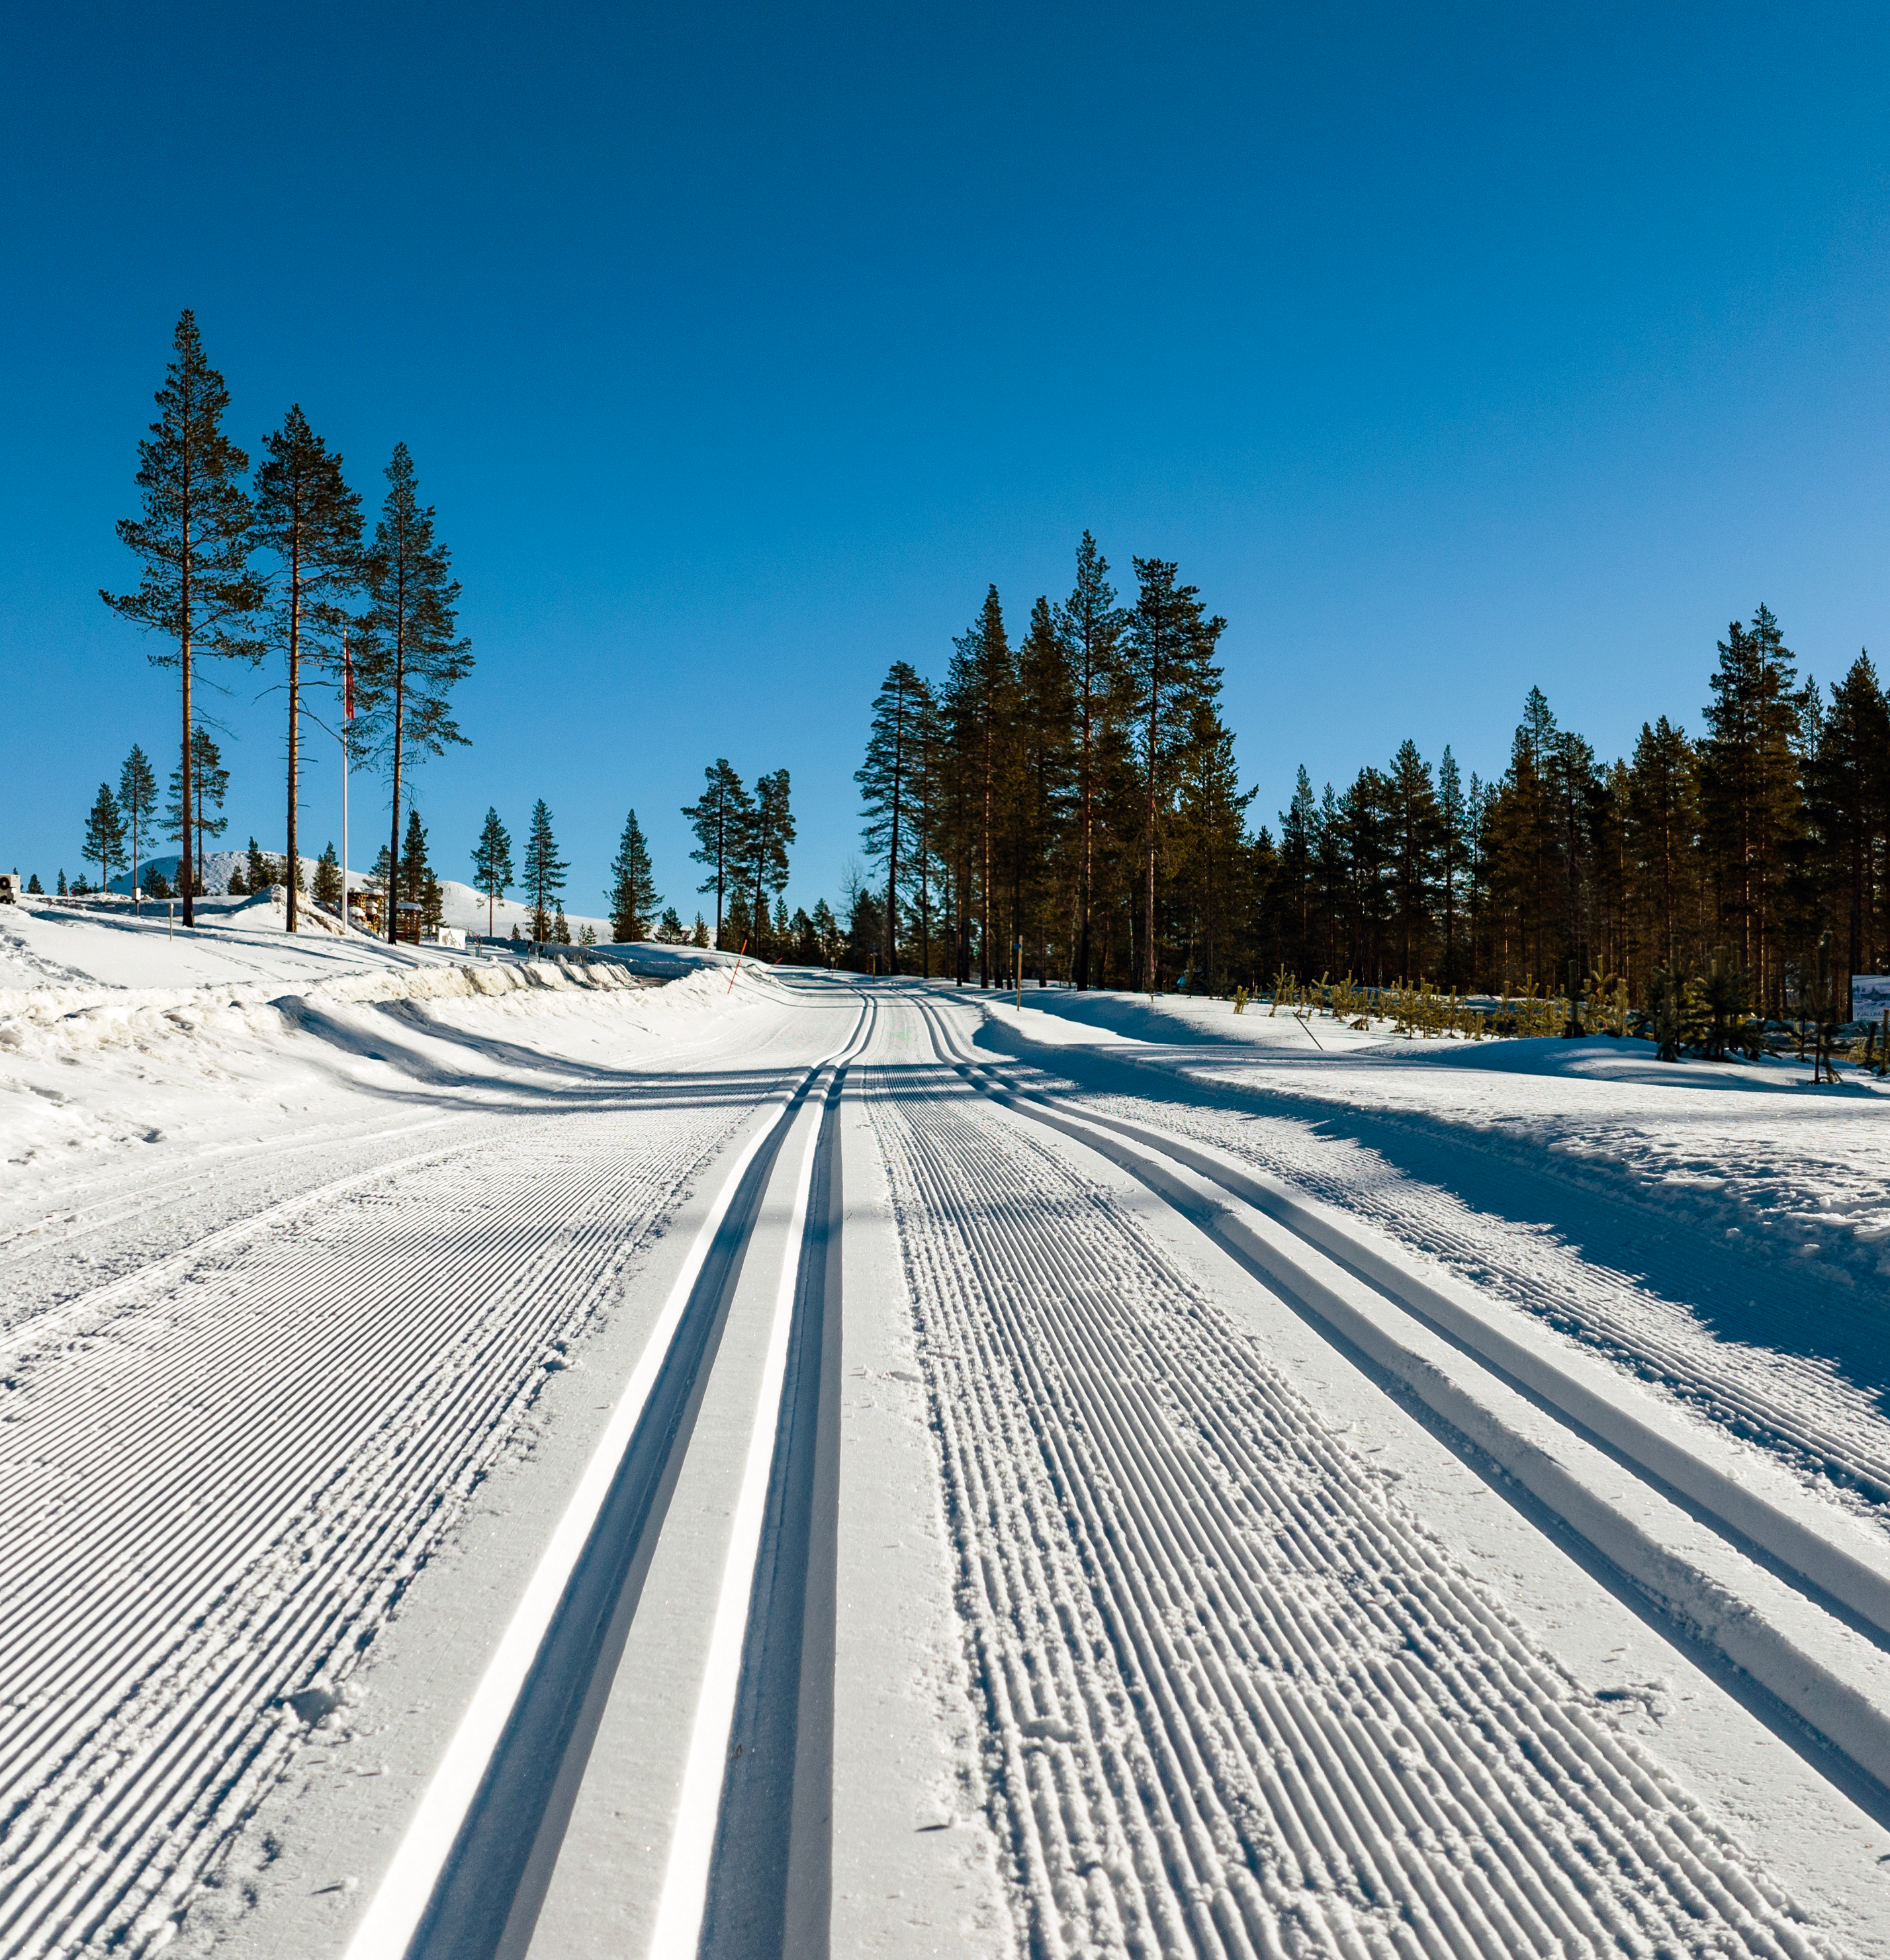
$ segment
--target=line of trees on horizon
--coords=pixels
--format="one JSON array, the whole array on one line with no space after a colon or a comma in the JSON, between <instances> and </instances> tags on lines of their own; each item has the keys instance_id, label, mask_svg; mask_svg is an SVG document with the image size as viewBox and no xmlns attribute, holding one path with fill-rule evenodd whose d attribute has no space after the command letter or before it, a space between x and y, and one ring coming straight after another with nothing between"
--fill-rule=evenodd
<instances>
[{"instance_id":1,"label":"line of trees on horizon","mask_svg":"<svg viewBox=\"0 0 1890 1960\"><path fill-rule=\"evenodd\" d=\"M1106 562L1086 532L1068 600L1039 599L1013 647L994 586L939 681L895 662L874 700L860 785L865 852L875 877L850 894L848 964L1007 986L1023 975L1075 985L1223 991L1322 976L1503 994L1605 975L1640 1004L1668 978L1726 970L1758 1012L1785 1014L1828 931L1847 975L1879 971L1890 956L1890 709L1866 651L1828 689L1806 678L1764 606L1721 641L1698 737L1662 717L1643 726L1631 756L1607 762L1531 688L1500 778L1465 779L1449 746L1433 766L1410 740L1341 789L1316 788L1303 766L1277 829L1253 826L1220 703L1219 619L1166 561L1134 558L1134 596L1118 606Z\"/></svg>"}]
</instances>

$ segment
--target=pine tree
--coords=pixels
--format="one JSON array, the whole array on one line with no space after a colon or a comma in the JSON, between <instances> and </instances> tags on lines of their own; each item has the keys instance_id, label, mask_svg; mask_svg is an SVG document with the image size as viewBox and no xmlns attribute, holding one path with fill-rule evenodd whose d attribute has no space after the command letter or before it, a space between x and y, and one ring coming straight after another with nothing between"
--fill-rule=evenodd
<instances>
[{"instance_id":1,"label":"pine tree","mask_svg":"<svg viewBox=\"0 0 1890 1960\"><path fill-rule=\"evenodd\" d=\"M523 884L531 896L534 941L541 945L550 938L553 906L564 889L568 864L558 857L550 812L542 798L535 803L524 860Z\"/></svg>"},{"instance_id":2,"label":"pine tree","mask_svg":"<svg viewBox=\"0 0 1890 1960\"><path fill-rule=\"evenodd\" d=\"M138 448L142 516L119 522L118 536L141 560L143 578L134 593L100 596L120 616L175 642L177 651L151 656L154 664L178 668L181 679L180 803L186 810L197 801L192 785L195 662L202 655L256 660L260 651L249 628L262 599L261 584L249 568L252 507L242 482L249 459L221 431L229 397L223 378L206 361L192 313L187 309L180 317L164 384L155 397L161 414ZM193 883L183 884L183 924L194 926Z\"/></svg>"},{"instance_id":3,"label":"pine tree","mask_svg":"<svg viewBox=\"0 0 1890 1960\"><path fill-rule=\"evenodd\" d=\"M1192 990L1218 994L1229 956L1239 943L1242 915L1252 910L1251 896L1245 886L1250 855L1245 824L1246 811L1255 791L1239 791L1233 740L1212 699L1204 696L1195 700L1188 741L1181 756L1179 808L1177 813L1191 942L1188 963ZM1197 975L1204 985L1193 987Z\"/></svg>"},{"instance_id":4,"label":"pine tree","mask_svg":"<svg viewBox=\"0 0 1890 1960\"><path fill-rule=\"evenodd\" d=\"M1102 783L1103 748L1114 718L1113 707L1119 695L1118 645L1124 623L1114 589L1108 581L1109 565L1087 530L1077 548L1076 582L1070 599L1057 612L1057 626L1067 648L1073 701L1073 738L1077 835L1076 984L1080 991L1093 985L1092 917L1095 897L1097 807Z\"/></svg>"},{"instance_id":5,"label":"pine tree","mask_svg":"<svg viewBox=\"0 0 1890 1960\"><path fill-rule=\"evenodd\" d=\"M30 877L27 888L29 895L44 896L43 887L38 875L36 872Z\"/></svg>"},{"instance_id":6,"label":"pine tree","mask_svg":"<svg viewBox=\"0 0 1890 1960\"><path fill-rule=\"evenodd\" d=\"M1890 843L1890 708L1866 650L1831 691L1830 711L1807 775L1808 810L1818 842L1818 877L1829 894L1831 912L1844 928L1848 974L1879 971L1882 944L1878 873Z\"/></svg>"},{"instance_id":7,"label":"pine tree","mask_svg":"<svg viewBox=\"0 0 1890 1960\"><path fill-rule=\"evenodd\" d=\"M415 473L406 446L399 443L386 471L389 488L373 541L365 555L363 581L371 603L358 625L355 660L367 747L388 771L391 803L390 856L399 852L401 799L408 772L417 759L466 742L450 711L450 692L473 667L469 640L455 637L460 586L450 575L450 552L434 536L434 509L419 504ZM390 943L397 937L397 918L390 908L387 928Z\"/></svg>"},{"instance_id":8,"label":"pine tree","mask_svg":"<svg viewBox=\"0 0 1890 1960\"><path fill-rule=\"evenodd\" d=\"M313 896L317 905L339 913L342 902L343 890L340 864L332 840L326 843L317 861Z\"/></svg>"},{"instance_id":9,"label":"pine tree","mask_svg":"<svg viewBox=\"0 0 1890 1960\"><path fill-rule=\"evenodd\" d=\"M359 496L342 479L340 456L330 454L298 406L291 406L279 430L264 438L264 455L256 476L254 541L276 561L265 619L266 638L285 656L288 715L286 863L299 868L299 778L301 693L304 661L332 646L348 624L343 603L360 576L362 523ZM298 877L288 878L287 930L297 931Z\"/></svg>"},{"instance_id":10,"label":"pine tree","mask_svg":"<svg viewBox=\"0 0 1890 1960\"><path fill-rule=\"evenodd\" d=\"M126 842L125 827L118 804L109 783L101 783L99 793L88 816L84 838L85 854L89 858L98 858L101 864L100 892L109 892L112 864L123 861Z\"/></svg>"},{"instance_id":11,"label":"pine tree","mask_svg":"<svg viewBox=\"0 0 1890 1960\"><path fill-rule=\"evenodd\" d=\"M183 770L172 772L164 820L166 833L177 837L180 843L180 891L188 906L191 896L205 893L205 841L224 835L228 820L220 813L228 791L229 772L221 765L220 750L202 721L193 727L191 737L188 793Z\"/></svg>"},{"instance_id":12,"label":"pine tree","mask_svg":"<svg viewBox=\"0 0 1890 1960\"><path fill-rule=\"evenodd\" d=\"M954 801L956 976L961 983L969 978L969 953L975 921L980 985L991 984L998 933L996 902L997 851L1004 815L1016 676L998 590L992 584L973 627L955 640L945 701L956 794Z\"/></svg>"},{"instance_id":13,"label":"pine tree","mask_svg":"<svg viewBox=\"0 0 1890 1960\"><path fill-rule=\"evenodd\" d=\"M1386 780L1395 859L1395 909L1400 946L1400 978L1414 986L1420 977L1428 933L1436 861L1443 842L1443 826L1430 770L1411 740L1407 739L1398 749Z\"/></svg>"},{"instance_id":14,"label":"pine tree","mask_svg":"<svg viewBox=\"0 0 1890 1960\"><path fill-rule=\"evenodd\" d=\"M1732 622L1728 641L1719 643L1720 665L1711 681L1713 698L1705 712L1709 733L1700 752L1700 788L1703 829L1719 889L1720 918L1739 934L1745 969L1761 1007L1783 1007L1783 975L1777 943L1788 849L1802 829L1803 812L1795 743L1799 732L1794 687L1796 658L1784 645L1777 620L1761 604L1748 630Z\"/></svg>"},{"instance_id":15,"label":"pine tree","mask_svg":"<svg viewBox=\"0 0 1890 1960\"><path fill-rule=\"evenodd\" d=\"M614 940L620 943L641 940L646 937L650 918L662 900L654 889L651 858L633 808L629 813L612 870L612 885L606 894Z\"/></svg>"},{"instance_id":16,"label":"pine tree","mask_svg":"<svg viewBox=\"0 0 1890 1960\"><path fill-rule=\"evenodd\" d=\"M1129 612L1123 640L1122 682L1142 793L1144 912L1141 985L1152 994L1158 985L1157 867L1176 752L1187 740L1197 702L1218 696L1220 674L1212 657L1226 621L1206 615L1196 588L1178 584L1178 567L1170 562L1133 558L1139 589L1136 603Z\"/></svg>"},{"instance_id":17,"label":"pine tree","mask_svg":"<svg viewBox=\"0 0 1890 1960\"><path fill-rule=\"evenodd\" d=\"M797 826L791 811L790 773L784 766L756 779L754 808L746 853L749 884L752 892L752 915L758 938L765 937L769 929L769 898L778 898L790 879L788 851L797 838Z\"/></svg>"},{"instance_id":18,"label":"pine tree","mask_svg":"<svg viewBox=\"0 0 1890 1960\"><path fill-rule=\"evenodd\" d=\"M1321 813L1308 772L1303 763L1298 767L1293 799L1280 814L1281 829L1275 880L1282 928L1290 956L1282 962L1298 977L1309 978L1316 969L1314 915L1319 889Z\"/></svg>"},{"instance_id":19,"label":"pine tree","mask_svg":"<svg viewBox=\"0 0 1890 1960\"><path fill-rule=\"evenodd\" d=\"M473 854L476 888L488 898L488 938L493 935L495 905L514 879L509 834L493 807L488 807L481 834Z\"/></svg>"},{"instance_id":20,"label":"pine tree","mask_svg":"<svg viewBox=\"0 0 1890 1960\"><path fill-rule=\"evenodd\" d=\"M57 874L56 895L61 896L68 896L68 886L65 875L62 867Z\"/></svg>"},{"instance_id":21,"label":"pine tree","mask_svg":"<svg viewBox=\"0 0 1890 1960\"><path fill-rule=\"evenodd\" d=\"M698 891L715 893L714 944L722 944L726 889L740 881L755 807L739 777L724 757L705 768L705 788L697 803L682 809L698 841L690 858L708 870Z\"/></svg>"},{"instance_id":22,"label":"pine tree","mask_svg":"<svg viewBox=\"0 0 1890 1960\"><path fill-rule=\"evenodd\" d=\"M1551 982L1559 963L1554 921L1563 911L1567 875L1557 785L1562 734L1542 690L1532 686L1525 700L1522 717L1513 739L1509 770L1494 789L1489 813L1491 892L1501 936L1499 966L1504 993L1520 978Z\"/></svg>"},{"instance_id":23,"label":"pine tree","mask_svg":"<svg viewBox=\"0 0 1890 1960\"><path fill-rule=\"evenodd\" d=\"M661 943L675 945L684 944L687 935L679 912L673 905L664 908L656 936Z\"/></svg>"},{"instance_id":24,"label":"pine tree","mask_svg":"<svg viewBox=\"0 0 1890 1960\"><path fill-rule=\"evenodd\" d=\"M909 663L902 660L892 665L874 701L864 761L854 777L861 791L864 822L863 836L868 860L886 867L886 972L892 975L899 972L896 925L899 914L902 828L908 818L915 780L920 772L919 755L926 714L931 705L929 691Z\"/></svg>"},{"instance_id":25,"label":"pine tree","mask_svg":"<svg viewBox=\"0 0 1890 1960\"><path fill-rule=\"evenodd\" d=\"M706 949L711 945L708 929L702 915L699 912L696 915L690 935L689 943L698 949Z\"/></svg>"},{"instance_id":26,"label":"pine tree","mask_svg":"<svg viewBox=\"0 0 1890 1960\"><path fill-rule=\"evenodd\" d=\"M1460 769L1447 743L1438 771L1437 804L1438 821L1437 868L1443 940L1441 982L1446 988L1455 987L1459 976L1459 932L1463 881L1466 871L1468 847L1468 813Z\"/></svg>"},{"instance_id":27,"label":"pine tree","mask_svg":"<svg viewBox=\"0 0 1890 1960\"><path fill-rule=\"evenodd\" d=\"M572 944L572 938L561 899L556 902L553 928L555 943L565 947Z\"/></svg>"},{"instance_id":28,"label":"pine tree","mask_svg":"<svg viewBox=\"0 0 1890 1960\"><path fill-rule=\"evenodd\" d=\"M117 800L129 834L131 881L135 899L139 887L138 870L142 835L148 831L155 814L158 787L154 770L140 746L135 744L122 767Z\"/></svg>"},{"instance_id":29,"label":"pine tree","mask_svg":"<svg viewBox=\"0 0 1890 1960\"><path fill-rule=\"evenodd\" d=\"M1052 888L1068 812L1074 750L1074 688L1065 643L1058 632L1048 598L1039 597L1033 608L1029 626L1017 652L1017 733L1012 758L1015 774L1010 802L1012 936L1033 951L1039 978L1048 978Z\"/></svg>"},{"instance_id":30,"label":"pine tree","mask_svg":"<svg viewBox=\"0 0 1890 1960\"><path fill-rule=\"evenodd\" d=\"M416 942L425 924L438 923L438 884L434 880L427 848L428 838L416 807L409 806L406 831L399 862L399 899L412 909L406 915L412 924ZM433 919L428 917L429 885L434 887L435 912Z\"/></svg>"},{"instance_id":31,"label":"pine tree","mask_svg":"<svg viewBox=\"0 0 1890 1960\"><path fill-rule=\"evenodd\" d=\"M279 880L276 867L267 853L261 850L253 834L248 840L245 870L247 884L249 892L259 893Z\"/></svg>"},{"instance_id":32,"label":"pine tree","mask_svg":"<svg viewBox=\"0 0 1890 1960\"><path fill-rule=\"evenodd\" d=\"M824 963L831 967L834 963L840 939L838 922L829 902L823 898L817 899L810 916L810 924Z\"/></svg>"}]
</instances>

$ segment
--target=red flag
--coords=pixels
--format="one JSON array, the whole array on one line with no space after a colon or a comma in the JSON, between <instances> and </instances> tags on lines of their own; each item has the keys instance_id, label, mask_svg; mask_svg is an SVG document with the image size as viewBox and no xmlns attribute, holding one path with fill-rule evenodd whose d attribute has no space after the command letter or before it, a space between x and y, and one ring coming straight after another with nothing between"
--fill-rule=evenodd
<instances>
[{"instance_id":1,"label":"red flag","mask_svg":"<svg viewBox=\"0 0 1890 1960\"><path fill-rule=\"evenodd\" d=\"M355 718L354 691L354 677L352 660L345 635L343 642L345 690L345 721L350 723Z\"/></svg>"}]
</instances>

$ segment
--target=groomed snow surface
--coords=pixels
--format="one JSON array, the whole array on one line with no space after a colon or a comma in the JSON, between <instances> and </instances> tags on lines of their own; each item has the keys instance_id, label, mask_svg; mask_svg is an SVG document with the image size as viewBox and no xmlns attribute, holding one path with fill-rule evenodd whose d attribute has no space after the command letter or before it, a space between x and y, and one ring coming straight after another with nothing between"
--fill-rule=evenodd
<instances>
[{"instance_id":1,"label":"groomed snow surface","mask_svg":"<svg viewBox=\"0 0 1890 1960\"><path fill-rule=\"evenodd\" d=\"M1792 1065L1663 1068L1634 1043L1424 1043L1200 1002L975 992L679 958L532 963L285 934L268 900L210 905L197 934L85 905L0 908L0 1952L257 1955L1134 1955L1890 1954L1890 1449L1885 1104L1869 1086L1813 1090Z\"/></svg>"}]
</instances>

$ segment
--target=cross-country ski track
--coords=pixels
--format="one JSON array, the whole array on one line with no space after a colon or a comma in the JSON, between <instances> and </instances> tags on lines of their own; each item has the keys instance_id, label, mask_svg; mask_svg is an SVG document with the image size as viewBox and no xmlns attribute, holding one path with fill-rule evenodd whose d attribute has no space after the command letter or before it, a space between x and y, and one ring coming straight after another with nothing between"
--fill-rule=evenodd
<instances>
[{"instance_id":1,"label":"cross-country ski track","mask_svg":"<svg viewBox=\"0 0 1890 1960\"><path fill-rule=\"evenodd\" d=\"M256 1138L247 1183L181 1153L162 1187L218 1191L167 1244L134 1194L97 1172L0 1222L13 1299L0 1329L0 1955L182 1952L393 1960L885 1953L1287 1956L1890 1953L1890 1421L1802 1344L1717 1343L1670 1300L1570 1250L1507 1268L1501 1223L1389 1175L1357 1203L1297 1131L1303 1110L1212 1057L1198 1080L1151 1052L1028 1039L1029 1016L943 985L784 973L704 989L690 1039L613 1042L618 997L485 1007L286 1010L295 1055L371 1049L384 1115ZM566 1049L534 1058L537 1010L565 1017Z\"/></svg>"}]
</instances>

